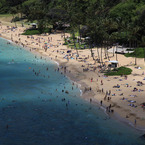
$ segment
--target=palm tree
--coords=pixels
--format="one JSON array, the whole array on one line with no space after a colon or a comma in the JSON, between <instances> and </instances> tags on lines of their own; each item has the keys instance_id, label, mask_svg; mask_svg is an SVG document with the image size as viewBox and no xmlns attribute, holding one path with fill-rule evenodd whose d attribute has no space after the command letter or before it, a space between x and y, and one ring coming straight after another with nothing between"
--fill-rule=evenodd
<instances>
[{"instance_id":1,"label":"palm tree","mask_svg":"<svg viewBox=\"0 0 145 145\"><path fill-rule=\"evenodd\" d=\"M134 50L135 54L135 65L137 65L137 57L136 59L137 55L136 52L137 54L137 50L136 50L138 46L137 37L139 35L138 32L140 29L140 27L136 26L132 29L132 40L134 41L134 45L135 51Z\"/></svg>"},{"instance_id":2,"label":"palm tree","mask_svg":"<svg viewBox=\"0 0 145 145\"><path fill-rule=\"evenodd\" d=\"M116 45L116 62L118 60L117 56L118 50L118 42Z\"/></svg>"},{"instance_id":3,"label":"palm tree","mask_svg":"<svg viewBox=\"0 0 145 145\"><path fill-rule=\"evenodd\" d=\"M112 33L110 37L114 44L117 40L117 32L113 32L115 33ZM114 47L113 45L113 58L114 56L114 51L115 53Z\"/></svg>"},{"instance_id":4,"label":"palm tree","mask_svg":"<svg viewBox=\"0 0 145 145\"><path fill-rule=\"evenodd\" d=\"M97 46L97 48L98 60L100 60L99 48Z\"/></svg>"},{"instance_id":5,"label":"palm tree","mask_svg":"<svg viewBox=\"0 0 145 145\"><path fill-rule=\"evenodd\" d=\"M10 10L13 17L13 20L15 24L15 27L17 27L16 22L14 19L15 17L13 16L17 13L17 9L14 7L12 7L11 10Z\"/></svg>"}]
</instances>

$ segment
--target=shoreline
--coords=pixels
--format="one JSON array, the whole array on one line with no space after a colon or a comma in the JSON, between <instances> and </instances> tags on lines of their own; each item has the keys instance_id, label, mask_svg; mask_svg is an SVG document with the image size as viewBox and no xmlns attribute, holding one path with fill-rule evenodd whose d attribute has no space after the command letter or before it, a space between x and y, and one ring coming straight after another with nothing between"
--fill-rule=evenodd
<instances>
[{"instance_id":1,"label":"shoreline","mask_svg":"<svg viewBox=\"0 0 145 145\"><path fill-rule=\"evenodd\" d=\"M139 126L135 127L131 121L126 120L126 119L121 117L118 113L114 112L116 113L112 114L107 113L106 108L106 106L101 106L98 101L97 99L96 99L91 102L93 103L91 104L96 105L101 108L103 112L108 116L119 121L120 122L121 122L127 125L136 129L137 130L141 131L145 131L145 126L143 129L142 126ZM61 66L63 65L58 61L54 60L53 61L50 57L40 53L37 51L33 52L29 50L32 48L27 47L27 48L17 44L14 42L10 40L5 37L1 37L0 35L0 38L2 38L8 41L8 42L12 43L17 46L19 46L28 51L31 53L39 55L45 57L53 62L56 63L56 64L58 67ZM87 94L84 94L82 88L81 90L82 85L81 82L77 82L77 79L76 81L74 76L73 78L73 74L64 74L69 80L75 84L80 85L80 87L78 87L80 91L80 96L78 97L82 97L80 98L87 100L85 101L89 102L89 100L85 95ZM91 96L94 97L95 95L95 93L93 92L90 93L94 95ZM84 84L84 86L89 87L87 84ZM63 66L65 66L64 64Z\"/></svg>"},{"instance_id":2,"label":"shoreline","mask_svg":"<svg viewBox=\"0 0 145 145\"><path fill-rule=\"evenodd\" d=\"M76 82L76 83L81 85L79 89L82 91L82 97L80 94L80 98L81 97L89 102L90 97L89 99L88 96L91 96L92 100L93 98L92 103L97 103L98 107L100 105L99 102L100 101L95 98L96 93L98 94L96 95L102 95L98 93L100 92L98 92L95 93L93 89L91 92L83 93L83 89L86 87L90 87L89 85L84 82L83 83L80 78L79 80L72 72L68 72L63 75L66 75L68 78L69 79L74 82ZM63 62L60 60L59 59L55 59L53 55L53 59L51 59L52 55L51 57L44 52L40 52L43 50L33 50L35 51L31 51L31 53L36 53L40 55L40 56L44 56L48 58L52 61L56 63L59 66L65 66L69 68L70 71L71 69L72 68L67 66L69 65L68 62ZM135 127L136 126L129 124L132 122L130 121L129 121L125 118L121 117L120 115L119 113L115 112L113 116L112 114L111 117L119 118L117 120L121 121L120 120L121 118L130 126L131 126L136 129L145 127L143 126L138 125ZM25 49L29 51L30 51L30 49L34 48L32 47L33 48L29 47L22 47ZM10 40L11 41L8 37L6 37L0 36L1 37L7 40ZM103 104L104 106L104 111L108 114L105 110L106 110L105 107L106 107L105 105L107 104ZM18 46L20 45L18 44L17 44L12 41L12 44L13 43ZM97 82L98 86L100 85ZM145 131L145 128L144 129Z\"/></svg>"}]
</instances>

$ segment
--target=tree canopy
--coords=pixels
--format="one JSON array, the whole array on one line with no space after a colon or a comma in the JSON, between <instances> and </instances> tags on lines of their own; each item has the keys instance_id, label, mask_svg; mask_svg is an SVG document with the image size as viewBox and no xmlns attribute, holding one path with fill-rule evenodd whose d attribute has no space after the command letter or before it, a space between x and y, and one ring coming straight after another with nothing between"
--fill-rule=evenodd
<instances>
[{"instance_id":1,"label":"tree canopy","mask_svg":"<svg viewBox=\"0 0 145 145\"><path fill-rule=\"evenodd\" d=\"M145 28L144 30L145 22L145 0L87 0L18 0L1 0L0 5L0 13L4 13L8 12L10 13L15 11L12 10L17 10L18 13L23 13L28 20L29 21L37 21L40 31L49 25L59 25L70 24L70 31L74 31L78 30L84 36L90 37L90 43L96 45L104 45L104 42L112 42L114 43L119 42L127 45L133 41L137 41L139 45L144 46L145 44L144 39L145 41ZM81 31L79 30L85 27L85 31Z\"/></svg>"}]
</instances>

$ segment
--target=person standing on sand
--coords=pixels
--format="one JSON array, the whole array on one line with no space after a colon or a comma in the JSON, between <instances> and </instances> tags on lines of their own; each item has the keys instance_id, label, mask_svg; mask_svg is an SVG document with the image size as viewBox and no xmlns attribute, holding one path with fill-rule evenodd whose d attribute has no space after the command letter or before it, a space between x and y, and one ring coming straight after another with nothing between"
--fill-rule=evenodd
<instances>
[{"instance_id":1,"label":"person standing on sand","mask_svg":"<svg viewBox=\"0 0 145 145\"><path fill-rule=\"evenodd\" d=\"M103 85L103 81L101 79L101 85Z\"/></svg>"},{"instance_id":2,"label":"person standing on sand","mask_svg":"<svg viewBox=\"0 0 145 145\"><path fill-rule=\"evenodd\" d=\"M93 80L93 78L91 78L91 83Z\"/></svg>"}]
</instances>

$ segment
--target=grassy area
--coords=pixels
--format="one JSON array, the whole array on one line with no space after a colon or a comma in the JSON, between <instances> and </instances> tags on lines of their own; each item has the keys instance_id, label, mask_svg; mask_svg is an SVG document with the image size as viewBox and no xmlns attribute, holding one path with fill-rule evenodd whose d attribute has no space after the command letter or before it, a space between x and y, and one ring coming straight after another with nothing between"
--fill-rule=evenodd
<instances>
[{"instance_id":1,"label":"grassy area","mask_svg":"<svg viewBox=\"0 0 145 145\"><path fill-rule=\"evenodd\" d=\"M12 24L11 22L13 18L12 14L0 14L0 22L1 20L4 25L15 26L14 21ZM23 22L26 28L28 27L28 23L26 21L28 20L23 20ZM22 21L18 21L16 22L17 26L22 26ZM15 14L14 17L20 16L19 15L19 14Z\"/></svg>"},{"instance_id":2,"label":"grassy area","mask_svg":"<svg viewBox=\"0 0 145 145\"><path fill-rule=\"evenodd\" d=\"M73 39L72 35L70 38L69 36L69 40L66 39L64 44L62 45L66 45L71 48L76 49L77 47L78 51L80 49L88 49L89 47L85 41L83 41L79 46L79 43L77 41L77 37L75 37L75 42L76 48L75 48L73 40Z\"/></svg>"},{"instance_id":3,"label":"grassy area","mask_svg":"<svg viewBox=\"0 0 145 145\"><path fill-rule=\"evenodd\" d=\"M0 17L11 17L13 15L11 14L0 14Z\"/></svg>"},{"instance_id":4,"label":"grassy area","mask_svg":"<svg viewBox=\"0 0 145 145\"><path fill-rule=\"evenodd\" d=\"M0 21L11 22L11 21L13 17L11 14L0 14Z\"/></svg>"},{"instance_id":5,"label":"grassy area","mask_svg":"<svg viewBox=\"0 0 145 145\"><path fill-rule=\"evenodd\" d=\"M145 48L136 48L133 53L128 53L124 55L127 57L135 57L136 56L138 58L144 58L145 54Z\"/></svg>"},{"instance_id":6,"label":"grassy area","mask_svg":"<svg viewBox=\"0 0 145 145\"><path fill-rule=\"evenodd\" d=\"M52 29L48 28L46 29L42 32L41 32L37 29L28 29L21 35L38 35L44 33L50 33L52 31L50 30Z\"/></svg>"},{"instance_id":7,"label":"grassy area","mask_svg":"<svg viewBox=\"0 0 145 145\"><path fill-rule=\"evenodd\" d=\"M77 48L78 49L82 49L86 48L87 50L88 46L86 43L84 43L80 44L80 46L79 48L79 43L76 42L75 44L76 46L76 48L75 48L74 43L70 43L66 41L63 45L68 45L68 47L75 49Z\"/></svg>"},{"instance_id":8,"label":"grassy area","mask_svg":"<svg viewBox=\"0 0 145 145\"><path fill-rule=\"evenodd\" d=\"M76 43L76 48L78 49L84 49L84 47L88 48L88 46L84 43L80 44L80 48L79 47L79 43ZM74 44L70 44L67 46L74 48L75 48Z\"/></svg>"},{"instance_id":9,"label":"grassy area","mask_svg":"<svg viewBox=\"0 0 145 145\"><path fill-rule=\"evenodd\" d=\"M113 76L124 75L130 75L132 71L130 68L123 67L119 67L121 68L117 68L116 70L113 70L105 74L105 75L109 76Z\"/></svg>"}]
</instances>

